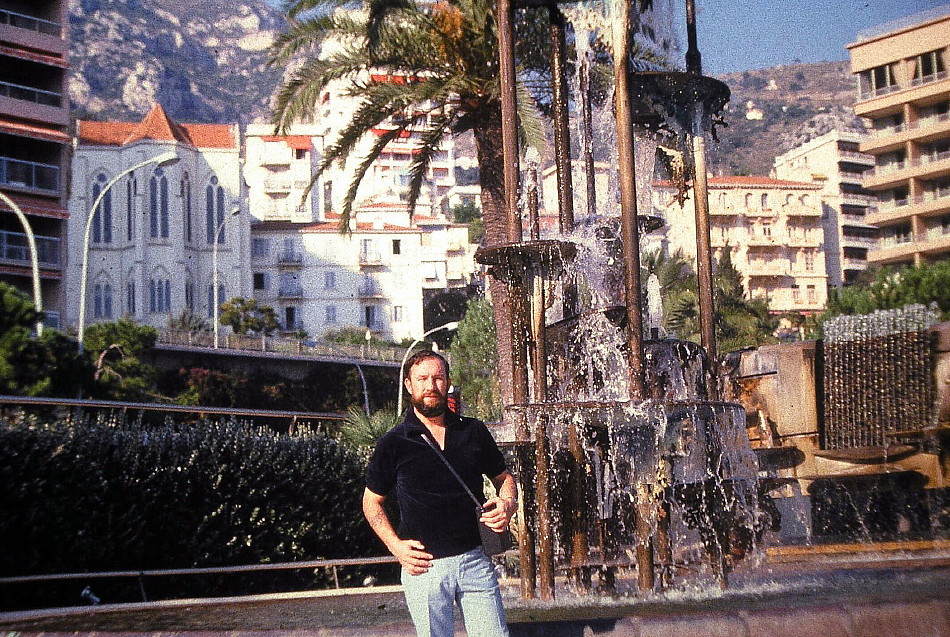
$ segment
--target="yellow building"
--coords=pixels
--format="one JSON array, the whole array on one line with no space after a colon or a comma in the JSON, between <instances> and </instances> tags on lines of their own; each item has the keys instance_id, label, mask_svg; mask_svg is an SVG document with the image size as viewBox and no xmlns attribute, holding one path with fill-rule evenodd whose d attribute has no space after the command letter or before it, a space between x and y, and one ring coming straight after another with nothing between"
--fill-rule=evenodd
<instances>
[{"instance_id":1,"label":"yellow building","mask_svg":"<svg viewBox=\"0 0 950 637\"><path fill-rule=\"evenodd\" d=\"M864 187L877 195L877 209L869 212L865 221L880 228L880 244L866 255L870 264L919 264L950 257L950 77L947 72L950 37L950 4L861 32L856 42L849 45L852 72L858 77L858 94L854 112L869 119L872 126L872 137L861 144L861 151L875 156L875 169L865 173Z\"/></svg>"}]
</instances>

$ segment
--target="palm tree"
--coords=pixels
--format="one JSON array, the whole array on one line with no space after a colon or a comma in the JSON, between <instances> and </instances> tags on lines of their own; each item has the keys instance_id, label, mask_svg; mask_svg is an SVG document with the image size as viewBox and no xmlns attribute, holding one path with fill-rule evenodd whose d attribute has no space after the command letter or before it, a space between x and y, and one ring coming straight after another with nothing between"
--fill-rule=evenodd
<instances>
[{"instance_id":1,"label":"palm tree","mask_svg":"<svg viewBox=\"0 0 950 637\"><path fill-rule=\"evenodd\" d=\"M342 81L347 88L347 95L360 103L353 115L326 150L310 185L335 162L344 163L370 131L390 123L359 162L346 192L341 217L341 231L348 227L358 186L373 162L390 142L413 130L422 134L411 164L408 205L411 211L420 193L429 164L444 137L471 131L475 140L480 176L482 209L487 237L505 237L504 191L497 47L493 0L458 0L418 4L413 0L369 0L364 11L342 10L348 4L339 0L291 0L285 4L290 24L272 47L271 66L299 64L278 90L273 120L278 131L286 132L295 122L310 116L325 88ZM518 99L522 136L540 146L544 133L531 95L520 85ZM529 59L538 59L536 47Z\"/></svg>"}]
</instances>

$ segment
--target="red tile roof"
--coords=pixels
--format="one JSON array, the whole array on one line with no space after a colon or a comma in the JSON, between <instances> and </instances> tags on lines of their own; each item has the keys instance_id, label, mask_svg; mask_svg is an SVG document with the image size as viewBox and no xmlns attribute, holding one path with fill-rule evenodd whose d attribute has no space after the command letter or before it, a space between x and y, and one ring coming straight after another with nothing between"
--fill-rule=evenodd
<instances>
[{"instance_id":1,"label":"red tile roof","mask_svg":"<svg viewBox=\"0 0 950 637\"><path fill-rule=\"evenodd\" d=\"M70 142L69 135L55 128L44 126L31 125L11 120L4 118L0 118L0 132L4 132L9 134L65 144Z\"/></svg>"},{"instance_id":2,"label":"red tile roof","mask_svg":"<svg viewBox=\"0 0 950 637\"><path fill-rule=\"evenodd\" d=\"M312 141L310 137L305 135L290 135L286 136L266 135L261 137L262 141L267 142L285 142L291 149L308 150L312 148Z\"/></svg>"},{"instance_id":3,"label":"red tile roof","mask_svg":"<svg viewBox=\"0 0 950 637\"><path fill-rule=\"evenodd\" d=\"M160 105L156 104L140 122L102 122L83 120L77 121L77 133L80 143L94 145L107 145L120 146L144 139L175 141L199 148L238 148L238 142L235 125L222 124L180 124L169 117Z\"/></svg>"},{"instance_id":4,"label":"red tile roof","mask_svg":"<svg viewBox=\"0 0 950 637\"><path fill-rule=\"evenodd\" d=\"M820 190L822 186L812 183L782 180L764 176L750 175L752 176L717 176L709 177L707 185L711 188L775 188ZM673 187L672 181L660 180L653 183L654 187Z\"/></svg>"}]
</instances>

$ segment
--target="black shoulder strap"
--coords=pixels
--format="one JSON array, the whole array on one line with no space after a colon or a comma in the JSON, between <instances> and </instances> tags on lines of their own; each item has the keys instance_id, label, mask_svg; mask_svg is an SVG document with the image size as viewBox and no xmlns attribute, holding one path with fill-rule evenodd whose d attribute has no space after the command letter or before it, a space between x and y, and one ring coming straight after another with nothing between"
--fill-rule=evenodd
<instances>
[{"instance_id":1,"label":"black shoulder strap","mask_svg":"<svg viewBox=\"0 0 950 637\"><path fill-rule=\"evenodd\" d=\"M469 488L454 468L448 461L443 454L436 443L425 433L420 434L442 461L448 468L452 474L459 482L478 507L482 506L479 500Z\"/></svg>"}]
</instances>

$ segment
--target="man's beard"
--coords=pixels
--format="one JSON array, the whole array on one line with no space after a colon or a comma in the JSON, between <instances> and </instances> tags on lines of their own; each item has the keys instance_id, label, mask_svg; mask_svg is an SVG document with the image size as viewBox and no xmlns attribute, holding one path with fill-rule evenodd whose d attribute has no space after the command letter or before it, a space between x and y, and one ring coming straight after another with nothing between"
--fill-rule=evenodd
<instances>
[{"instance_id":1,"label":"man's beard","mask_svg":"<svg viewBox=\"0 0 950 637\"><path fill-rule=\"evenodd\" d=\"M436 417L444 415L447 408L447 397L443 395L428 394L417 400L411 396L411 401L414 408L420 414L426 417ZM439 401L434 404L426 404L425 399L429 397L437 397Z\"/></svg>"}]
</instances>

